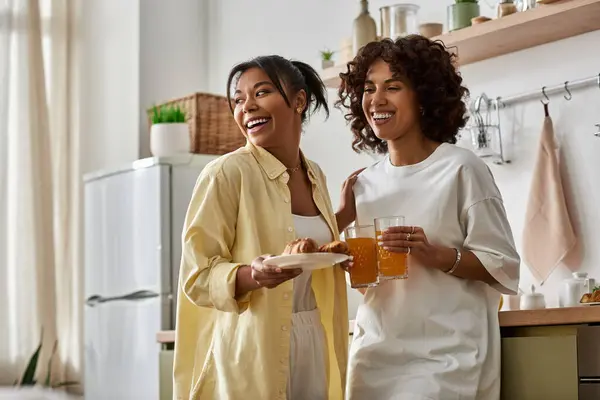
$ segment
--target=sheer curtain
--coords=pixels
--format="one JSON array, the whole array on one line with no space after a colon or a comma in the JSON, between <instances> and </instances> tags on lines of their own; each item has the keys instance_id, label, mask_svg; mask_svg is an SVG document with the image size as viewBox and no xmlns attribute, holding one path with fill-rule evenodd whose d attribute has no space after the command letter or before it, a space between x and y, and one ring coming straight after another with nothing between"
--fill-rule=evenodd
<instances>
[{"instance_id":1,"label":"sheer curtain","mask_svg":"<svg viewBox=\"0 0 600 400\"><path fill-rule=\"evenodd\" d=\"M43 377L54 342L58 339L58 349L53 366L53 376L56 381L81 379L81 327L80 202L77 103L77 0L0 0L0 384L12 384L22 371L36 347L43 329L43 348L38 373Z\"/></svg>"}]
</instances>

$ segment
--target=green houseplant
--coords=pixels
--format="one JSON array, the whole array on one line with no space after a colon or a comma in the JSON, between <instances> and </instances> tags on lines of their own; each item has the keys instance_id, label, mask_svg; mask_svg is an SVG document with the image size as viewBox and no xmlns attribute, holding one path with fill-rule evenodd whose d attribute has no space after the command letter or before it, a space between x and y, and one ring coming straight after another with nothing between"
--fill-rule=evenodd
<instances>
[{"instance_id":1,"label":"green houseplant","mask_svg":"<svg viewBox=\"0 0 600 400\"><path fill-rule=\"evenodd\" d=\"M477 0L455 0L455 4L449 5L447 11L447 27L449 32L471 26L471 19L480 16L480 8Z\"/></svg>"},{"instance_id":2,"label":"green houseplant","mask_svg":"<svg viewBox=\"0 0 600 400\"><path fill-rule=\"evenodd\" d=\"M321 57L322 69L324 69L329 68L334 66L333 56L335 52L328 49L327 49L320 51Z\"/></svg>"},{"instance_id":3,"label":"green houseplant","mask_svg":"<svg viewBox=\"0 0 600 400\"><path fill-rule=\"evenodd\" d=\"M154 156L159 157L172 156L182 154L186 154L190 152L190 138L186 112L177 105L163 105L159 107L153 106L151 110L150 117L152 124L150 134L150 146L151 152Z\"/></svg>"},{"instance_id":4,"label":"green houseplant","mask_svg":"<svg viewBox=\"0 0 600 400\"><path fill-rule=\"evenodd\" d=\"M43 330L42 332L38 346L29 359L26 367L20 379L15 382L15 386L22 387L31 387L39 385L49 389L54 389L69 386L78 385L79 383L75 381L71 381L57 382L52 379L52 363L58 347L58 341L55 340L51 354L47 362L47 368L46 375L43 382L36 381L36 375L42 349L43 335Z\"/></svg>"}]
</instances>

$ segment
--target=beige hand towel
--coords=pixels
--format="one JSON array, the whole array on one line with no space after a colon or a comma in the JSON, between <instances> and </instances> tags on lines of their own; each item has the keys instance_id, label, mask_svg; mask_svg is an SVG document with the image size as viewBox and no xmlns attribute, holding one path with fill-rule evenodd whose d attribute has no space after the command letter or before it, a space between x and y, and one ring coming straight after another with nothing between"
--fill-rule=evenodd
<instances>
[{"instance_id":1,"label":"beige hand towel","mask_svg":"<svg viewBox=\"0 0 600 400\"><path fill-rule=\"evenodd\" d=\"M550 117L546 116L543 124L536 163L531 184L524 226L522 256L534 276L543 283L554 270L575 246L577 240L568 214L561 178L552 121Z\"/></svg>"}]
</instances>

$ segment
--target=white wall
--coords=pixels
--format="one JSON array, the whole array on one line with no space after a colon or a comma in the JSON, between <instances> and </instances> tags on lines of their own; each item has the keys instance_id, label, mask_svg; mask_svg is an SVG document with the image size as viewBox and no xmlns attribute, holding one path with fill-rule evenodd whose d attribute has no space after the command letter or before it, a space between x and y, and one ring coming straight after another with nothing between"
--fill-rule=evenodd
<instances>
[{"instance_id":1,"label":"white wall","mask_svg":"<svg viewBox=\"0 0 600 400\"><path fill-rule=\"evenodd\" d=\"M134 160L138 155L139 108L139 0L85 0L82 5L82 47L81 92L83 96L81 103L81 142L82 162L81 169L83 173Z\"/></svg>"},{"instance_id":2,"label":"white wall","mask_svg":"<svg viewBox=\"0 0 600 400\"><path fill-rule=\"evenodd\" d=\"M153 105L170 99L205 90L208 73L206 59L208 49L207 0L171 0L167 3L161 0L84 0L82 14L82 94L82 169L84 173L127 163L149 155L149 136L146 110Z\"/></svg>"},{"instance_id":3,"label":"white wall","mask_svg":"<svg viewBox=\"0 0 600 400\"><path fill-rule=\"evenodd\" d=\"M208 2L203 0L171 0L168 4L163 0L141 0L140 5L140 93L139 97L141 106L139 151L141 157L150 156L149 147L148 120L146 110L153 105L167 100L184 96L205 89L208 72L205 67L208 48L208 31L207 20Z\"/></svg>"},{"instance_id":4,"label":"white wall","mask_svg":"<svg viewBox=\"0 0 600 400\"><path fill-rule=\"evenodd\" d=\"M228 0L212 0L210 8L211 43L209 49L209 91L225 94L224 85L232 64L254 56L273 53L302 60L319 67L318 51L325 47L337 49L342 38L350 36L352 21L358 10L358 1L336 0L309 0L290 2L275 0L255 0L251 2ZM556 124L556 131L563 148L563 157L572 216L582 243L583 257L581 269L600 279L600 232L597 228L600 224L600 140L593 137L594 123L600 123L600 88L575 92L572 102L567 102L559 96L552 98L550 108ZM600 54L591 50L600 42L600 31L467 66L461 69L474 98L483 91L493 97L512 94L600 73ZM526 201L543 113L537 100L516 107L503 113L503 125L511 142L508 149L513 155L511 165L491 166L503 195L515 238L520 247ZM354 170L370 163L371 157L355 155L350 148L351 136L339 111L334 110L326 123L319 115L308 125L303 142L304 152L321 165L327 175L334 206L338 204L339 189L346 176ZM445 21L445 5L453 1L419 0L421 22ZM541 289L550 305L555 305L560 281L567 276L567 269L561 266ZM371 14L378 20L378 7L395 2L378 0L370 2ZM522 266L522 287L527 287L533 282L526 267ZM352 294L350 312L354 313L360 295ZM491 16L494 11L481 2L484 14ZM329 91L330 102L335 101L335 91Z\"/></svg>"}]
</instances>

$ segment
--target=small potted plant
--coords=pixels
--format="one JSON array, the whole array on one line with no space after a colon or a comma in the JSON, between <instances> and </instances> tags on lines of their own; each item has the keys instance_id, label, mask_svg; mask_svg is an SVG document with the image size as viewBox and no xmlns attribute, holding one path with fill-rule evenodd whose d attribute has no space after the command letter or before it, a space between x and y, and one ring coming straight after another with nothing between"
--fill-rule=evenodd
<instances>
[{"instance_id":1,"label":"small potted plant","mask_svg":"<svg viewBox=\"0 0 600 400\"><path fill-rule=\"evenodd\" d=\"M36 349L29 359L25 369L20 378L14 383L13 387L4 386L0 388L0 399L10 398L37 399L74 400L79 398L79 396L72 396L60 389L81 385L75 381L56 381L52 375L52 367L54 358L57 352L58 342L55 341L50 355L47 360L42 360L42 346L43 330L40 341ZM44 371L39 371L39 365L44 362L46 363L46 368L45 375L42 377Z\"/></svg>"},{"instance_id":2,"label":"small potted plant","mask_svg":"<svg viewBox=\"0 0 600 400\"><path fill-rule=\"evenodd\" d=\"M322 65L322 69L324 69L329 68L334 66L333 56L335 52L328 49L326 49L319 52L321 53Z\"/></svg>"},{"instance_id":3,"label":"small potted plant","mask_svg":"<svg viewBox=\"0 0 600 400\"><path fill-rule=\"evenodd\" d=\"M159 108L155 106L152 109L151 119L152 123L150 135L150 149L153 156L160 157L189 153L191 144L190 142L189 127L186 121L186 113L178 106L168 105L164 105Z\"/></svg>"},{"instance_id":4,"label":"small potted plant","mask_svg":"<svg viewBox=\"0 0 600 400\"><path fill-rule=\"evenodd\" d=\"M447 11L447 23L449 32L471 26L471 19L480 16L480 8L477 0L455 0L455 4L449 5Z\"/></svg>"}]
</instances>

